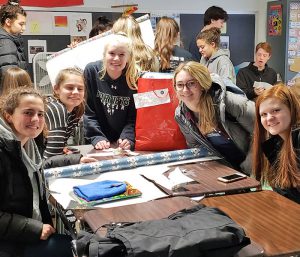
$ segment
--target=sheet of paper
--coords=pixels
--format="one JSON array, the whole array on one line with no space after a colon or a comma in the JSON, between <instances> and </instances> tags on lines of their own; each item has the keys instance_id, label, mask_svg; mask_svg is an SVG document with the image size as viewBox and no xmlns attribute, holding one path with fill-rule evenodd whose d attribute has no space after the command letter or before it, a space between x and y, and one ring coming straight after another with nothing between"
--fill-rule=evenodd
<instances>
[{"instance_id":1,"label":"sheet of paper","mask_svg":"<svg viewBox=\"0 0 300 257\"><path fill-rule=\"evenodd\" d=\"M174 187L175 186L182 184L183 184L194 181L194 180L183 174L181 169L177 167L177 168L174 169L174 171L170 172L168 176L167 176L164 174L163 173L168 170L167 166L164 170L163 168L160 172L144 172L143 175L144 176L149 179L155 181L155 183L156 183L170 190L172 190Z\"/></svg>"},{"instance_id":2,"label":"sheet of paper","mask_svg":"<svg viewBox=\"0 0 300 257\"><path fill-rule=\"evenodd\" d=\"M169 173L168 178L174 186L181 184L182 184L194 181L194 180L187 176L183 174L182 170L181 169L177 167L175 170Z\"/></svg>"},{"instance_id":3,"label":"sheet of paper","mask_svg":"<svg viewBox=\"0 0 300 257\"><path fill-rule=\"evenodd\" d=\"M253 87L258 88L263 88L267 89L271 87L272 87L272 85L266 82L259 82L255 81L253 85Z\"/></svg>"}]
</instances>

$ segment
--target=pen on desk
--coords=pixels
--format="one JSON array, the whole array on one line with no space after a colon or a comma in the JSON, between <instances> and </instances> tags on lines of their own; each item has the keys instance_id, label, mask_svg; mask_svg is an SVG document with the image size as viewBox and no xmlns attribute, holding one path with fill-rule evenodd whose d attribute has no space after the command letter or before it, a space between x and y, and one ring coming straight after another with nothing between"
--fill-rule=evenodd
<instances>
[{"instance_id":1,"label":"pen on desk","mask_svg":"<svg viewBox=\"0 0 300 257\"><path fill-rule=\"evenodd\" d=\"M170 190L167 189L162 186L154 181L154 180L151 179L142 174L139 174L148 181L152 183L159 189L164 193L170 194L169 193Z\"/></svg>"}]
</instances>

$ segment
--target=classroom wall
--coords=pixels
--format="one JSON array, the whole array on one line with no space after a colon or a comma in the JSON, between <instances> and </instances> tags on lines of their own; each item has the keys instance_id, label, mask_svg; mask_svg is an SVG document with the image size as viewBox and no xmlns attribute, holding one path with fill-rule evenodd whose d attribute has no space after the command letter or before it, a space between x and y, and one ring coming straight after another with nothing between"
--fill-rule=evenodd
<instances>
[{"instance_id":1,"label":"classroom wall","mask_svg":"<svg viewBox=\"0 0 300 257\"><path fill-rule=\"evenodd\" d=\"M134 2L138 4L139 12L143 13L152 12L160 13L159 12L165 13L180 12L180 13L203 14L208 7L212 5L216 5L222 7L230 14L255 14L256 18L255 23L255 33L254 44L266 40L266 18L267 2L271 1L273 0L222 0L206 1L184 0L186 1L178 0L138 0L132 1L110 0L84 0L84 7L56 8L39 8L27 7L24 9L31 10L65 11L98 12L111 12L122 11L122 8L112 9L111 5L125 4Z\"/></svg>"}]
</instances>

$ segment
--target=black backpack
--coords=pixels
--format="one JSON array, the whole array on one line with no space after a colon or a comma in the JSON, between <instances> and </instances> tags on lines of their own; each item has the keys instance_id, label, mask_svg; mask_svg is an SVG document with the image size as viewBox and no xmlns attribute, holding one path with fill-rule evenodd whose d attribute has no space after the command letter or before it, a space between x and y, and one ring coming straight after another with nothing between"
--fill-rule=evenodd
<instances>
[{"instance_id":1,"label":"black backpack","mask_svg":"<svg viewBox=\"0 0 300 257\"><path fill-rule=\"evenodd\" d=\"M124 256L129 257L180 257L184 256L195 257L230 257L237 253L240 249L250 243L250 239L245 236L244 230L222 211L216 208L206 207L202 204L197 206L177 212L163 219L130 223L110 224L106 226L108 230L105 238L102 238L95 234L84 232L80 234L77 243L78 256L86 255L92 257L111 257L115 256L122 257Z\"/></svg>"}]
</instances>

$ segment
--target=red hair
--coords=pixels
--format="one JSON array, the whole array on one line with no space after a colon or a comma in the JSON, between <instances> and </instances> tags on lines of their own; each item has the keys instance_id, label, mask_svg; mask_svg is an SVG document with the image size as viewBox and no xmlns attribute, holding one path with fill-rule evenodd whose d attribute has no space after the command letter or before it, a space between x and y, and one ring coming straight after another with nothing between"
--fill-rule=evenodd
<instances>
[{"instance_id":1,"label":"red hair","mask_svg":"<svg viewBox=\"0 0 300 257\"><path fill-rule=\"evenodd\" d=\"M293 128L300 125L300 108L299 103L295 96L285 84L279 84L267 90L256 99L256 116L254 128L253 149L253 173L256 179L260 180L263 184L267 182L270 186L284 188L296 187L300 185L300 174L295 150L293 146L291 133ZM291 115L291 124L288 138L284 141L276 160L274 164L270 164L265 157L261 147L262 143L268 139L268 133L264 128L261 122L261 118L259 112L260 104L268 98L276 98L278 99L289 108Z\"/></svg>"}]
</instances>

